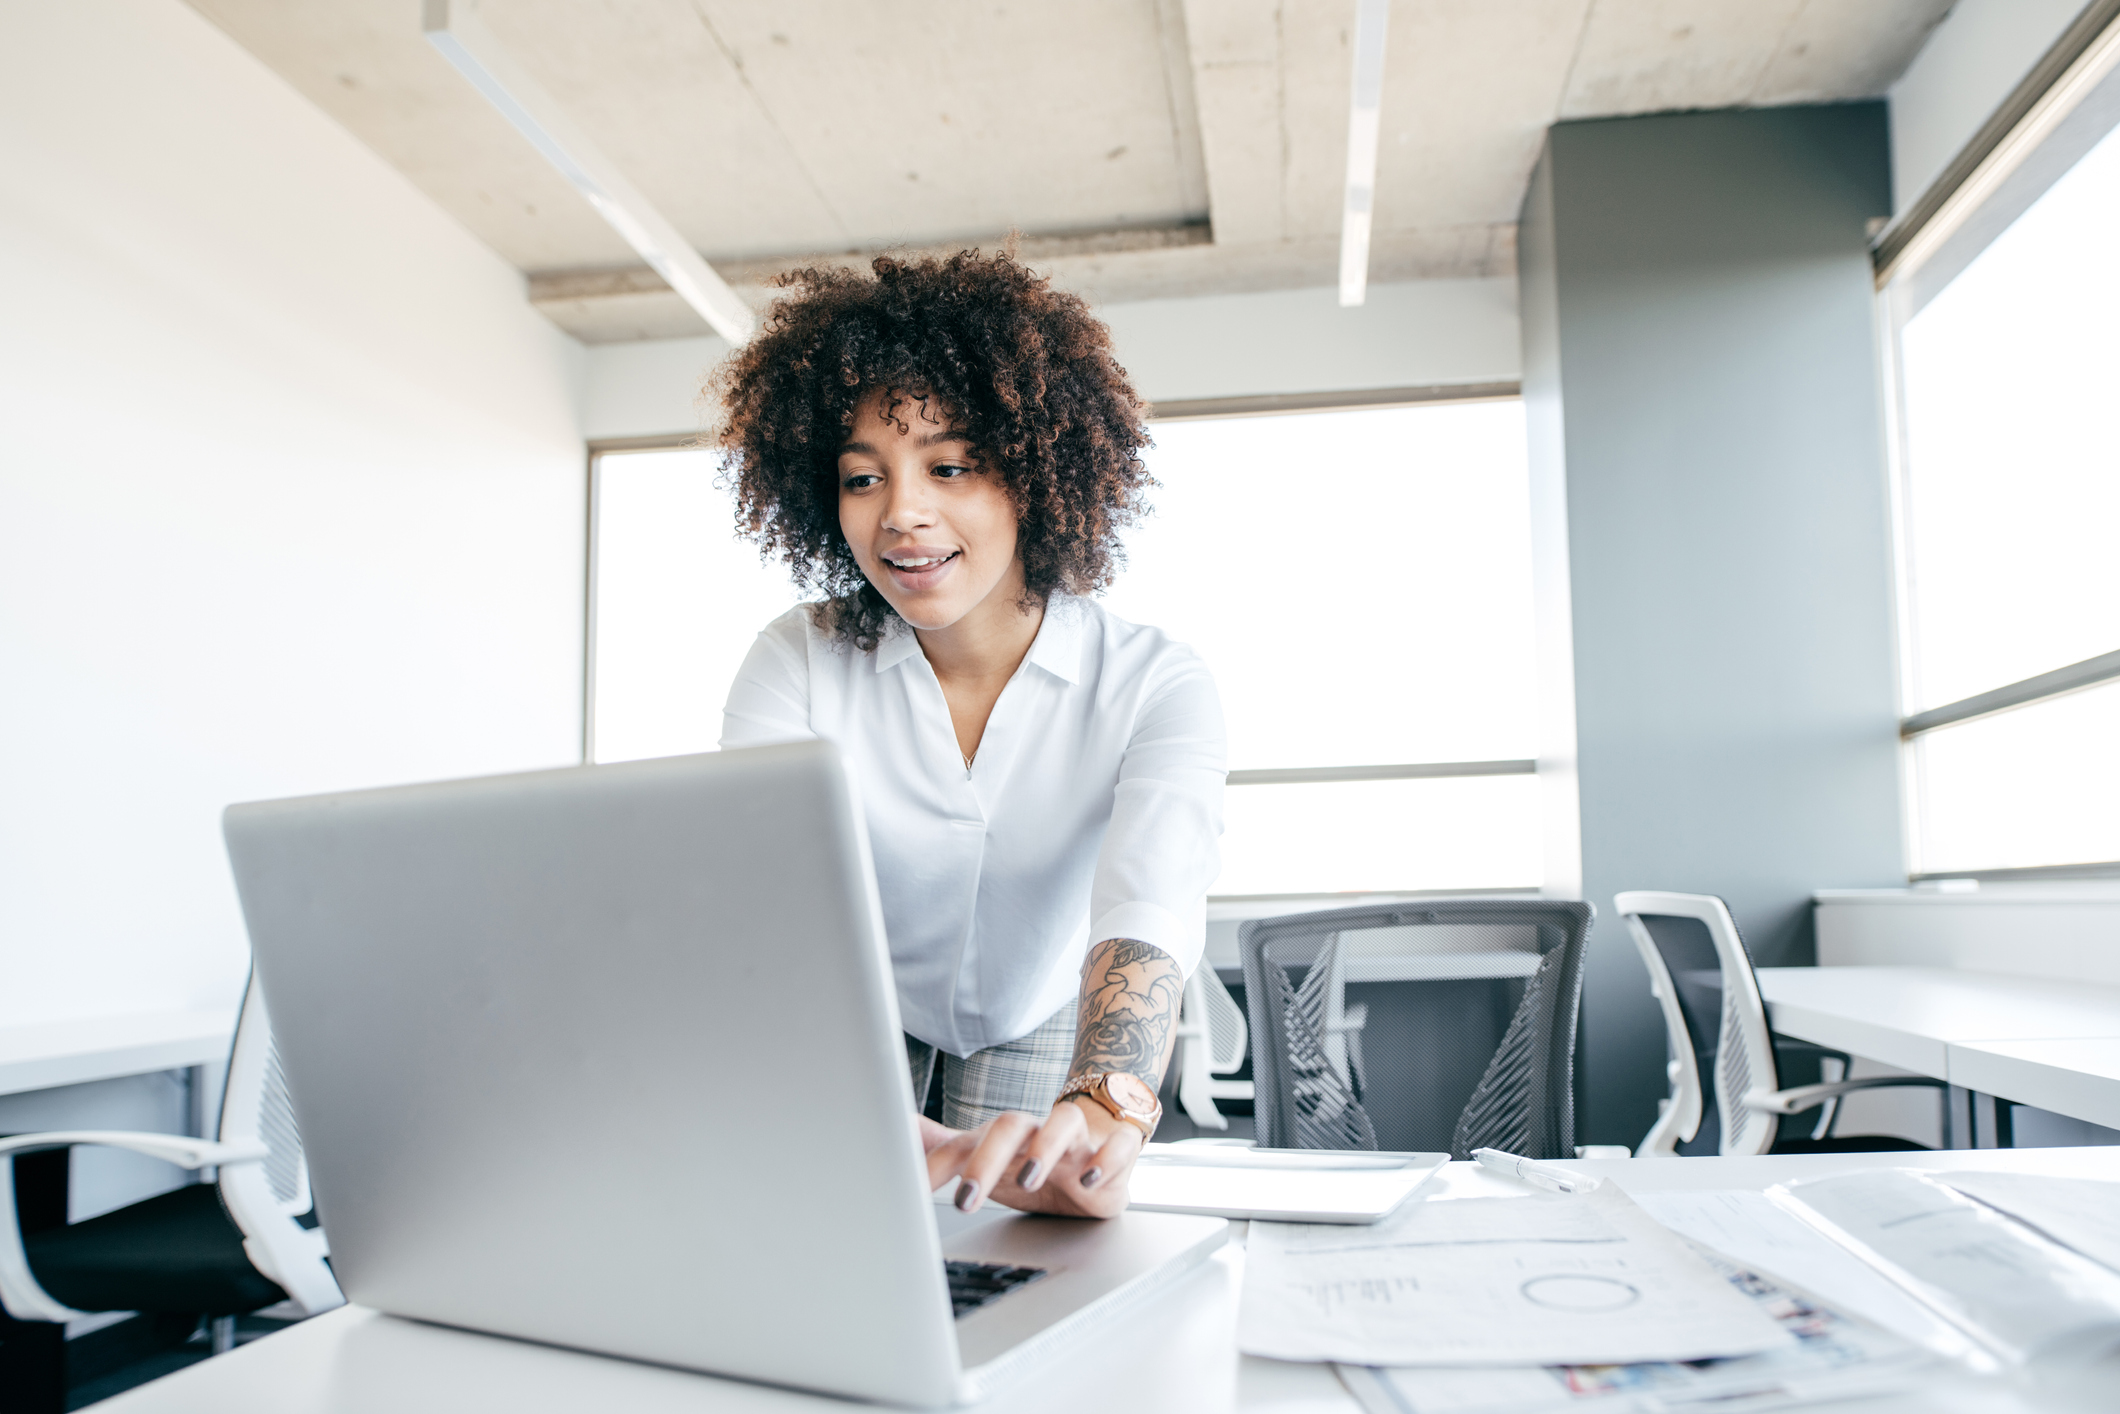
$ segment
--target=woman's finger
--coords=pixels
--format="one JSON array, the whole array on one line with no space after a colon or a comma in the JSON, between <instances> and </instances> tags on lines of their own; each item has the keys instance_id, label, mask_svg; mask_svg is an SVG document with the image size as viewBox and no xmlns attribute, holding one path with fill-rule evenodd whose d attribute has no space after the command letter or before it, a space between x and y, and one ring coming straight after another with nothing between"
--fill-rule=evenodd
<instances>
[{"instance_id":1,"label":"woman's finger","mask_svg":"<svg viewBox=\"0 0 2120 1414\"><path fill-rule=\"evenodd\" d=\"M930 1152L965 1132L949 1128L924 1115L917 1115L916 1119L923 1149Z\"/></svg>"},{"instance_id":2,"label":"woman's finger","mask_svg":"<svg viewBox=\"0 0 2120 1414\"><path fill-rule=\"evenodd\" d=\"M1090 1136L1086 1119L1079 1104L1064 1100L1057 1103L1046 1120L1023 1150L1024 1161L1014 1176L1015 1184L1026 1192L1037 1192L1073 1151L1088 1144Z\"/></svg>"},{"instance_id":3,"label":"woman's finger","mask_svg":"<svg viewBox=\"0 0 2120 1414\"><path fill-rule=\"evenodd\" d=\"M976 1148L982 1136L982 1130L952 1131L949 1137L928 1148L926 1156L930 1191L959 1175ZM927 1137L923 1132L923 1144Z\"/></svg>"},{"instance_id":4,"label":"woman's finger","mask_svg":"<svg viewBox=\"0 0 2120 1414\"><path fill-rule=\"evenodd\" d=\"M1127 1179L1144 1143L1139 1132L1130 1125L1120 1125L1076 1176L1077 1201L1090 1211L1101 1216L1110 1216L1126 1203Z\"/></svg>"},{"instance_id":5,"label":"woman's finger","mask_svg":"<svg viewBox=\"0 0 2120 1414\"><path fill-rule=\"evenodd\" d=\"M967 1213L976 1212L1015 1160L1023 1145L1039 1127L1037 1116L1013 1110L998 1117L982 1128L979 1142L960 1172L960 1186L955 1199L957 1208Z\"/></svg>"}]
</instances>

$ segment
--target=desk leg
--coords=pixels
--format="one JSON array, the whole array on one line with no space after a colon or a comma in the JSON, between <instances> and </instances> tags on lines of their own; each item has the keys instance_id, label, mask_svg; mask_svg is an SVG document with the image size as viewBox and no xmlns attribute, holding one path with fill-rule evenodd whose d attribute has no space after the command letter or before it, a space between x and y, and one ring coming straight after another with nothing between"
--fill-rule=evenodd
<instances>
[{"instance_id":1,"label":"desk leg","mask_svg":"<svg viewBox=\"0 0 2120 1414\"><path fill-rule=\"evenodd\" d=\"M207 1123L205 1089L205 1068L201 1065L195 1065L183 1071L186 1096L188 1133L191 1137L202 1138L210 1137Z\"/></svg>"}]
</instances>

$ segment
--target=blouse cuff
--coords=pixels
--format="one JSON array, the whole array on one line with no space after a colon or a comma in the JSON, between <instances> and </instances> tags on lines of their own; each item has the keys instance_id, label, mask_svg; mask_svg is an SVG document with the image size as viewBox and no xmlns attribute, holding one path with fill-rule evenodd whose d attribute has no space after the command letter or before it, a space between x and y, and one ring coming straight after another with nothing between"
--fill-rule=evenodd
<instances>
[{"instance_id":1,"label":"blouse cuff","mask_svg":"<svg viewBox=\"0 0 2120 1414\"><path fill-rule=\"evenodd\" d=\"M1204 951L1205 938L1204 919L1192 924L1159 905L1142 901L1134 901L1113 906L1096 920L1090 935L1091 946L1113 938L1131 939L1156 947L1177 962L1185 975L1191 976Z\"/></svg>"}]
</instances>

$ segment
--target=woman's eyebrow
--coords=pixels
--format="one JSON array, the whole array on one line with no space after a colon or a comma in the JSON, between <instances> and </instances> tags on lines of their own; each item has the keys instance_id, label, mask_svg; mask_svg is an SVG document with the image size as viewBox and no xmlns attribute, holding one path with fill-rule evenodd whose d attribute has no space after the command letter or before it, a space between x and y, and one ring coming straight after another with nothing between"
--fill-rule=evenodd
<instances>
[{"instance_id":1,"label":"woman's eyebrow","mask_svg":"<svg viewBox=\"0 0 2120 1414\"><path fill-rule=\"evenodd\" d=\"M951 441L965 442L969 447L971 440L965 433L947 430L921 436L915 444L924 448ZM842 444L839 450L840 456L851 453L880 455L874 446L862 440L852 440Z\"/></svg>"}]
</instances>

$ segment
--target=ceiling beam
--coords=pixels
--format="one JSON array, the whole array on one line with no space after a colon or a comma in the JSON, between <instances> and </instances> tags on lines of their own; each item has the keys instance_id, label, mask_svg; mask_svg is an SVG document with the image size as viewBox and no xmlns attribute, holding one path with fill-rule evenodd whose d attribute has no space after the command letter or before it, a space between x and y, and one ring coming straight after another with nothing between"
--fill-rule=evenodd
<instances>
[{"instance_id":1,"label":"ceiling beam","mask_svg":"<svg viewBox=\"0 0 2120 1414\"><path fill-rule=\"evenodd\" d=\"M1184 11L1214 239L1218 246L1278 242L1286 235L1285 186L1287 147L1284 125L1280 6L1273 0L1185 0Z\"/></svg>"},{"instance_id":2,"label":"ceiling beam","mask_svg":"<svg viewBox=\"0 0 2120 1414\"><path fill-rule=\"evenodd\" d=\"M1072 235L1019 238L1018 256L1057 285L1095 304L1330 287L1334 280L1340 249L1335 235L1234 247L1211 241L1205 222L1184 225ZM561 328L590 344L698 336L710 331L649 267L543 270L527 276L529 301ZM1379 232L1372 243L1368 271L1373 282L1506 277L1514 273L1514 226L1509 223ZM816 265L864 268L877 253L901 256L946 255L969 246L997 250L1001 239L713 262L749 306L761 311L778 292L771 282L785 272Z\"/></svg>"}]
</instances>

